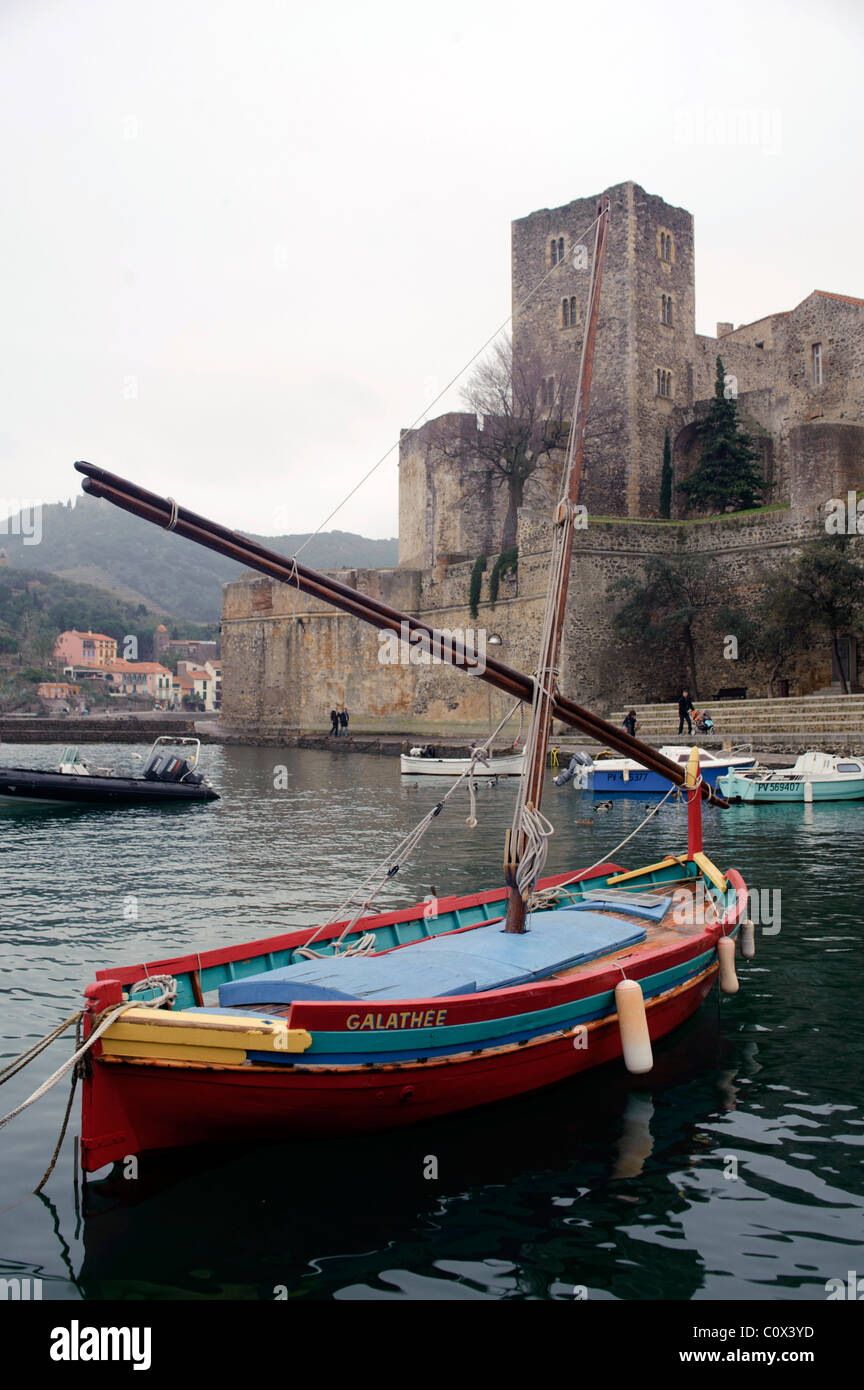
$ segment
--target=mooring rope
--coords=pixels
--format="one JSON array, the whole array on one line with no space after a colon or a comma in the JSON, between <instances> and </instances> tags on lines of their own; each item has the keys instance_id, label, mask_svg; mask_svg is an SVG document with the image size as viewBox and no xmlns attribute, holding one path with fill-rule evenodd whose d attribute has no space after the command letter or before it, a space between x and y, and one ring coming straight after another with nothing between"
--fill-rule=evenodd
<instances>
[{"instance_id":1,"label":"mooring rope","mask_svg":"<svg viewBox=\"0 0 864 1390\"><path fill-rule=\"evenodd\" d=\"M141 1000L130 999L105 1015L83 1045L77 1047L72 1056L64 1063L26 1099L0 1119L0 1129L38 1100L56 1085L71 1069L77 1065L102 1034L123 1014L129 1010L141 1006ZM168 975L155 975L135 983L130 990L130 994L157 987L162 990L162 997L148 1006L159 1008L176 997L177 989L176 981ZM30 1060L59 1035L57 1029L40 1041L44 1046L38 1045L27 1050L34 1056L21 1055ZM79 1022L83 1012L67 1020L60 1032L69 1026L70 1021ZM16 1063L23 1061L20 1057L11 1064L16 1071L21 1069Z\"/></svg>"}]
</instances>

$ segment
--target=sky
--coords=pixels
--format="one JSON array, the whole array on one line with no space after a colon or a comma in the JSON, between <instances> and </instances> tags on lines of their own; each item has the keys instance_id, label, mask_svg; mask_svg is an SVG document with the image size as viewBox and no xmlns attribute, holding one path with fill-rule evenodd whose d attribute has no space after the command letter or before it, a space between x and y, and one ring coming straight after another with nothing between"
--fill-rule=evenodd
<instances>
[{"instance_id":1,"label":"sky","mask_svg":"<svg viewBox=\"0 0 864 1390\"><path fill-rule=\"evenodd\" d=\"M796 304L815 288L863 296L864 5L858 0L734 0L673 6L630 1L538 7L502 0L304 4L275 0L4 0L0 6L0 518L34 501L62 501L80 491L73 460L84 457L227 525L264 534L338 528L377 537L397 534L398 433L425 416L461 408L457 386L430 404L510 314L510 221L631 179L695 216L697 332L713 333L717 321L744 323ZM329 522L329 515L382 457L376 472Z\"/></svg>"}]
</instances>

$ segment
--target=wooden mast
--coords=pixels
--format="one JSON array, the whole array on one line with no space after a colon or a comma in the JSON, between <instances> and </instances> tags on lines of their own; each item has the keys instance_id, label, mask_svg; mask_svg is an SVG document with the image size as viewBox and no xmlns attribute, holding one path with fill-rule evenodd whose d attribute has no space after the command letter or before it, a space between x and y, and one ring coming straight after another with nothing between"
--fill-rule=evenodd
<instances>
[{"instance_id":1,"label":"wooden mast","mask_svg":"<svg viewBox=\"0 0 864 1390\"><path fill-rule=\"evenodd\" d=\"M609 197L605 194L598 205L587 317L573 419L564 474L562 494L553 519L556 528L545 611L542 646L532 704L532 718L526 750L526 760L512 825L505 847L505 873L510 889L505 929L509 934L525 932L525 888L530 893L539 874L529 870L527 885L519 871L527 847L532 823L536 826L542 802L548 741L557 691L560 652L569 583L575 510L578 503L583 464L585 427L592 378L601 285L609 219Z\"/></svg>"},{"instance_id":2,"label":"wooden mast","mask_svg":"<svg viewBox=\"0 0 864 1390\"><path fill-rule=\"evenodd\" d=\"M458 641L414 617L358 591L327 574L319 573L244 536L225 528L131 482L87 462L79 461L75 469L86 475L82 487L87 494L103 499L139 518L166 529L322 601L380 630L392 631L399 638L421 635L448 663L484 681L511 697L531 704L534 685L529 677L487 654L484 670L476 666L476 657ZM680 786L685 786L685 770L654 749L559 693L552 704L554 717ZM724 806L728 805L703 781L699 791L704 800Z\"/></svg>"}]
</instances>

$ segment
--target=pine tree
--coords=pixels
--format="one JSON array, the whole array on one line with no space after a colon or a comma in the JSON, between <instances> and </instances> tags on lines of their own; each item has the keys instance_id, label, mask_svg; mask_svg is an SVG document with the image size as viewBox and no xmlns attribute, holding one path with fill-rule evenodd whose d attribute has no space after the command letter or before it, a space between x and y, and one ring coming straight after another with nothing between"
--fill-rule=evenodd
<instances>
[{"instance_id":1,"label":"pine tree","mask_svg":"<svg viewBox=\"0 0 864 1390\"><path fill-rule=\"evenodd\" d=\"M667 518L671 517L671 508L673 473L671 459L671 447L668 428L665 433L661 479L659 510L661 516Z\"/></svg>"},{"instance_id":2,"label":"pine tree","mask_svg":"<svg viewBox=\"0 0 864 1390\"><path fill-rule=\"evenodd\" d=\"M719 354L716 360L717 371L714 396L707 415L699 430L701 445L700 461L694 473L677 487L686 496L689 504L699 509L739 510L757 505L765 481L756 460L758 456L753 439L739 428L736 398L725 394L725 370Z\"/></svg>"}]
</instances>

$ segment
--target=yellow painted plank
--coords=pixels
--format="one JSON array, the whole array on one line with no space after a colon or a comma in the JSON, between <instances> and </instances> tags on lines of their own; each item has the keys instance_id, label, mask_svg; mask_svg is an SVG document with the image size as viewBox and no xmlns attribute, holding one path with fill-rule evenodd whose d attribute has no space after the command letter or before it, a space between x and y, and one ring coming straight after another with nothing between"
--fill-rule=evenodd
<instances>
[{"instance_id":1,"label":"yellow painted plank","mask_svg":"<svg viewBox=\"0 0 864 1390\"><path fill-rule=\"evenodd\" d=\"M685 862L684 856L669 856L656 863L635 870L629 871L610 877L607 881L609 886L666 868ZM663 885L655 885L661 887Z\"/></svg>"},{"instance_id":2,"label":"yellow painted plank","mask_svg":"<svg viewBox=\"0 0 864 1390\"><path fill-rule=\"evenodd\" d=\"M173 1047L229 1047L235 1049L296 1053L306 1051L311 1044L311 1035L305 1029L289 1029L285 1023L262 1020L260 1024L253 1023L247 1015L235 1020L222 1015L194 1015L180 1011L175 1014L161 1010L142 1008L121 1016L103 1036L103 1044L116 1041L167 1045Z\"/></svg>"},{"instance_id":3,"label":"yellow painted plank","mask_svg":"<svg viewBox=\"0 0 864 1390\"><path fill-rule=\"evenodd\" d=\"M704 852L699 851L692 854L692 859L710 880L718 890L725 893L728 889L728 882L724 875L718 870Z\"/></svg>"}]
</instances>

